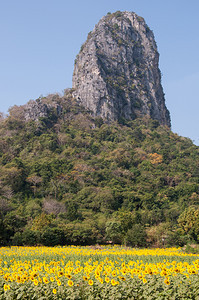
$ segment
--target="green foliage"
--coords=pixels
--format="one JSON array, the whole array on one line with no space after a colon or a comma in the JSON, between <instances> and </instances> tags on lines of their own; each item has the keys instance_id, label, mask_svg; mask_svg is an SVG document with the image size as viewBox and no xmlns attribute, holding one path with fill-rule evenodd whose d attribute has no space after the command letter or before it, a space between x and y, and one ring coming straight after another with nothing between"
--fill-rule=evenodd
<instances>
[{"instance_id":1,"label":"green foliage","mask_svg":"<svg viewBox=\"0 0 199 300\"><path fill-rule=\"evenodd\" d=\"M134 224L132 228L127 231L126 240L126 242L130 244L131 246L136 247L144 247L148 244L146 243L147 235L145 229L142 225L138 224Z\"/></svg>"},{"instance_id":2,"label":"green foliage","mask_svg":"<svg viewBox=\"0 0 199 300\"><path fill-rule=\"evenodd\" d=\"M121 222L116 220L111 220L106 223L106 238L111 241L111 242L120 244L122 241L122 229Z\"/></svg>"},{"instance_id":3,"label":"green foliage","mask_svg":"<svg viewBox=\"0 0 199 300\"><path fill-rule=\"evenodd\" d=\"M41 243L47 246L63 245L66 244L66 241L63 229L54 227L53 228L49 227L47 227L45 231L42 234L41 239Z\"/></svg>"},{"instance_id":4,"label":"green foliage","mask_svg":"<svg viewBox=\"0 0 199 300\"><path fill-rule=\"evenodd\" d=\"M67 208L66 216L69 221L73 221L81 217L79 213L78 215L78 207L77 203L72 202L68 201L70 202L66 203L66 210Z\"/></svg>"},{"instance_id":5,"label":"green foliage","mask_svg":"<svg viewBox=\"0 0 199 300\"><path fill-rule=\"evenodd\" d=\"M168 233L165 242L171 245L176 239L180 245L191 239L198 242L198 222L197 215L199 204L199 148L188 139L173 133L166 127L160 126L158 121L147 118L130 121L121 120L121 124L114 122L107 124L100 118L94 118L74 101L69 91L65 91L65 95L52 100L52 96L40 100L61 105L62 109L59 117L54 109L50 110L48 118L42 118L35 122L25 120L23 108L13 107L10 111L10 116L0 121L0 131L1 135L0 148L0 232L1 244L9 243L14 236L17 241L26 229L39 233L39 239L46 229L46 242L51 231L56 235L56 230L51 228L70 227L75 233L69 235L67 230L63 231L65 238L69 243L104 242L106 238L115 242L125 242L127 231L131 232L134 225L139 224L156 232L161 232L159 224L171 224L165 229ZM121 73L117 80L121 86L125 86L125 77ZM162 244L154 232L151 243ZM181 229L179 240L174 233ZM191 205L190 211L186 208ZM115 227L119 228L117 234ZM95 231L97 238L93 236Z\"/></svg>"},{"instance_id":6,"label":"green foliage","mask_svg":"<svg viewBox=\"0 0 199 300\"><path fill-rule=\"evenodd\" d=\"M179 225L185 233L189 234L189 235L194 241L199 242L199 208L196 209L194 206L192 206L188 208L179 216L178 221Z\"/></svg>"},{"instance_id":7,"label":"green foliage","mask_svg":"<svg viewBox=\"0 0 199 300\"><path fill-rule=\"evenodd\" d=\"M22 244L25 245L32 246L37 244L39 239L38 240L38 236L36 232L27 228L21 235L22 239ZM15 238L14 241L16 241L16 236L13 237Z\"/></svg>"}]
</instances>

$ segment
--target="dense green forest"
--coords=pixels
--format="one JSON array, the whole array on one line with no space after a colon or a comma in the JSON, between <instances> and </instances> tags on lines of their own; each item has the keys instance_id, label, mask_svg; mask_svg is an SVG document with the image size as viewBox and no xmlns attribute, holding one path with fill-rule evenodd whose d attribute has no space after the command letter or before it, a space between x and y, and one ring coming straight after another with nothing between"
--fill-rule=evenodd
<instances>
[{"instance_id":1,"label":"dense green forest","mask_svg":"<svg viewBox=\"0 0 199 300\"><path fill-rule=\"evenodd\" d=\"M141 246L183 245L189 242L199 242L199 147L195 146L190 139L179 136L166 127L159 125L158 121L147 118L108 124L100 118L93 118L90 113L76 103L73 99L70 91L66 91L65 96L53 95L38 100L50 103L58 103L62 108L60 115L53 106L47 117L43 117L36 121L24 119L24 106L15 106L10 109L9 116L0 118L0 245L50 245L110 243L120 243Z\"/></svg>"}]
</instances>

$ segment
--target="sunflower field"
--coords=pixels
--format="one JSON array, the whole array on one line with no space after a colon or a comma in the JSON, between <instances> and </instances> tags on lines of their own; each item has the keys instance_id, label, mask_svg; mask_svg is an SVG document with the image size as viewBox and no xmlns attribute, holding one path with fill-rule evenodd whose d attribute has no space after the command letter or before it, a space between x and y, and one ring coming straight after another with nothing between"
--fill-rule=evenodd
<instances>
[{"instance_id":1,"label":"sunflower field","mask_svg":"<svg viewBox=\"0 0 199 300\"><path fill-rule=\"evenodd\" d=\"M36 299L40 300L49 299L75 299L79 300L84 299L111 299L115 300L120 299L124 300L127 299L177 299L181 300L186 299L199 299L199 255L183 253L182 248L154 249L135 249L118 246L107 246L85 247L67 246L65 247L4 247L0 248L0 299L4 300L25 299Z\"/></svg>"}]
</instances>

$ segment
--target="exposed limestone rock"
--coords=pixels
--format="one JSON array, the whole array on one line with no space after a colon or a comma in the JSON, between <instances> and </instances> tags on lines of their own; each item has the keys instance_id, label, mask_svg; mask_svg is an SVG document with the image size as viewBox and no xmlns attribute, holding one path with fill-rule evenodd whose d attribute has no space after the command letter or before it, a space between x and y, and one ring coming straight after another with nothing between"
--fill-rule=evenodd
<instances>
[{"instance_id":1,"label":"exposed limestone rock","mask_svg":"<svg viewBox=\"0 0 199 300\"><path fill-rule=\"evenodd\" d=\"M108 121L126 119L131 119L148 115L152 118L157 120L162 124L170 127L170 116L165 104L164 94L161 84L161 75L158 66L159 56L153 33L146 24L144 19L131 12L117 12L113 14L108 14L100 20L92 32L88 34L87 40L83 45L76 59L74 68L73 81L74 97L84 106L92 111L94 116L100 116Z\"/></svg>"},{"instance_id":2,"label":"exposed limestone rock","mask_svg":"<svg viewBox=\"0 0 199 300\"><path fill-rule=\"evenodd\" d=\"M55 98L54 101L53 101L52 97L48 96L49 97L45 99L45 98L35 100L30 100L27 104L23 106L24 110L24 117L26 121L30 120L37 121L40 119L38 118L47 117L51 114L49 113L53 111L58 117L61 114L62 108L56 101L57 96L56 95L52 96Z\"/></svg>"}]
</instances>

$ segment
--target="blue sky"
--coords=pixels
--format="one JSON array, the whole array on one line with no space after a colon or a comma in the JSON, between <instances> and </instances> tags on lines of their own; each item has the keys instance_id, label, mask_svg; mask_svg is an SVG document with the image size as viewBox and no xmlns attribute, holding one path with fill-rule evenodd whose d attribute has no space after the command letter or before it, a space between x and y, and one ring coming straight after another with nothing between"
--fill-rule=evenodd
<instances>
[{"instance_id":1,"label":"blue sky","mask_svg":"<svg viewBox=\"0 0 199 300\"><path fill-rule=\"evenodd\" d=\"M99 1L36 0L32 1L22 0L0 0L0 38L1 42L0 51L0 111L6 113L10 106L24 104L31 99L35 99L42 95L46 95L50 93L61 92L65 89L72 86L72 77L74 60L82 44L86 39L88 32L92 30L101 17L109 12L122 11L133 11L143 17L154 33L160 55L160 68L163 75L162 82L167 106L170 111L173 131L183 136L191 138L199 146L198 116L199 108L199 99L197 87L199 86L199 4L199 0L169 0L165 1L155 0L103 0Z\"/></svg>"}]
</instances>

